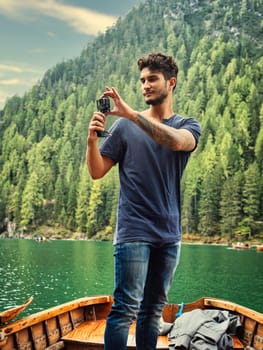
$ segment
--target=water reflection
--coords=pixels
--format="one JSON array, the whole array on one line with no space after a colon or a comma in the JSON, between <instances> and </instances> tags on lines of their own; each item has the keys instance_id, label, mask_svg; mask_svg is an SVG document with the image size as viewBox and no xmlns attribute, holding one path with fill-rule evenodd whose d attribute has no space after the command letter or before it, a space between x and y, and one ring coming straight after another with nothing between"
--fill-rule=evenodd
<instances>
[{"instance_id":1,"label":"water reflection","mask_svg":"<svg viewBox=\"0 0 263 350\"><path fill-rule=\"evenodd\" d=\"M241 251L230 249L224 246L190 245L183 245L181 260L171 291L170 296L170 300L184 301L188 302L203 296L209 296L227 299L257 310L263 313L262 293L263 295L263 254L258 254L255 249Z\"/></svg>"},{"instance_id":2,"label":"water reflection","mask_svg":"<svg viewBox=\"0 0 263 350\"><path fill-rule=\"evenodd\" d=\"M22 303L30 296L34 295L34 300L24 312L23 315L38 311L70 300L88 295L105 294L111 294L113 289L113 247L111 242L65 241L54 241L39 243L32 240L10 240L0 239L0 286L1 290L0 311ZM183 245L181 260L169 296L170 302L189 302L204 296L218 297L227 299L263 312L262 298L263 290L263 253L258 253L253 249L245 251L228 250L226 247L214 246Z\"/></svg>"}]
</instances>

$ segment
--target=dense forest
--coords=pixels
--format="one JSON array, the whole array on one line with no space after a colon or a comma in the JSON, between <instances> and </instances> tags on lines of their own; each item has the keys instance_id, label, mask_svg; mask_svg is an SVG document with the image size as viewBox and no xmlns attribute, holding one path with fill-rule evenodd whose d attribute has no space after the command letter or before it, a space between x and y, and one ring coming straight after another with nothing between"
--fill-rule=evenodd
<instances>
[{"instance_id":1,"label":"dense forest","mask_svg":"<svg viewBox=\"0 0 263 350\"><path fill-rule=\"evenodd\" d=\"M137 58L151 51L160 51L174 56L179 66L178 84L174 96L175 111L182 116L193 117L201 121L202 131L198 149L192 154L183 178L182 189L182 224L184 233L198 233L205 237L249 238L262 237L263 229L263 116L262 92L263 42L263 4L262 0L146 0L134 8L124 18L119 18L116 24L87 44L77 58L61 62L47 71L42 79L22 97L15 96L9 99L0 114L0 232L28 233L39 226L57 227L79 233L87 238L91 238L101 231L111 236L114 230L119 186L117 166L102 180L92 181L88 174L85 162L86 140L89 121L96 106L95 102L106 85L115 86L125 101L138 110L145 109L144 99L141 95ZM107 117L108 126L114 121L115 117Z\"/></svg>"}]
</instances>

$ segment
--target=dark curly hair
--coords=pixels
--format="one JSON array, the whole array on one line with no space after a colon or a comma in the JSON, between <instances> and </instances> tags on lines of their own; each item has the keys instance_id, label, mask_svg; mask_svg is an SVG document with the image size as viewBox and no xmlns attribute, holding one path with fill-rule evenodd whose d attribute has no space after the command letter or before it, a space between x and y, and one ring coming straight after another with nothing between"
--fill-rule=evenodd
<instances>
[{"instance_id":1,"label":"dark curly hair","mask_svg":"<svg viewBox=\"0 0 263 350\"><path fill-rule=\"evenodd\" d=\"M148 68L152 71L157 71L161 72L164 76L165 79L167 80L173 77L177 78L178 68L178 67L175 61L172 56L167 56L161 53L157 53L151 52L153 53L148 54L148 56L142 57L138 59L137 64L140 71L145 68L147 67Z\"/></svg>"}]
</instances>

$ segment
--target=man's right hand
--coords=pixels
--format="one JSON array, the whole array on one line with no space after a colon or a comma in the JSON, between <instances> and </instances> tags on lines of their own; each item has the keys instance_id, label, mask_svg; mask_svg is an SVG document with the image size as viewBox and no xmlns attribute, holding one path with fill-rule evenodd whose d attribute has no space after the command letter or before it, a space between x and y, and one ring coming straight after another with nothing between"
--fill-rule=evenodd
<instances>
[{"instance_id":1,"label":"man's right hand","mask_svg":"<svg viewBox=\"0 0 263 350\"><path fill-rule=\"evenodd\" d=\"M97 132L98 131L104 131L105 129L105 116L103 113L99 112L94 112L94 113L90 122L89 127L88 139L93 140L97 140L98 137Z\"/></svg>"}]
</instances>

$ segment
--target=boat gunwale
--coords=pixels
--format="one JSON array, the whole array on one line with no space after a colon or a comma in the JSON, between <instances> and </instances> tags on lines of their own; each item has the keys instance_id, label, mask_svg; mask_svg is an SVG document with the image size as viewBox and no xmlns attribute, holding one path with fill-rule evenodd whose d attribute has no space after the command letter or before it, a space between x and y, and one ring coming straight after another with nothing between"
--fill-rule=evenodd
<instances>
[{"instance_id":1,"label":"boat gunwale","mask_svg":"<svg viewBox=\"0 0 263 350\"><path fill-rule=\"evenodd\" d=\"M226 310L235 312L244 316L249 317L254 320L260 324L263 324L263 314L250 308L241 305L224 299L207 297L203 297L204 306L206 307L210 307L224 309Z\"/></svg>"},{"instance_id":2,"label":"boat gunwale","mask_svg":"<svg viewBox=\"0 0 263 350\"><path fill-rule=\"evenodd\" d=\"M0 331L2 335L8 336L16 332L34 325L52 318L64 313L69 312L76 309L92 305L97 305L101 304L112 303L113 299L111 295L100 295L98 296L84 297L67 302L38 312L24 317L11 323L5 325L0 325Z\"/></svg>"},{"instance_id":3,"label":"boat gunwale","mask_svg":"<svg viewBox=\"0 0 263 350\"><path fill-rule=\"evenodd\" d=\"M61 304L38 312L4 325L0 326L0 337L3 341L7 337L17 332L30 327L63 314L80 308L105 304L113 304L113 297L110 295L99 295L95 296L84 297ZM259 324L263 325L263 314L251 309L230 301L224 299L208 297L201 297L201 298L189 303L184 303L184 312L187 312L197 308L204 309L214 308L215 309L221 309L235 312L244 317L249 318L255 321ZM168 321L173 322L180 307L180 304L170 303L165 304L163 316L174 314L174 319Z\"/></svg>"}]
</instances>

